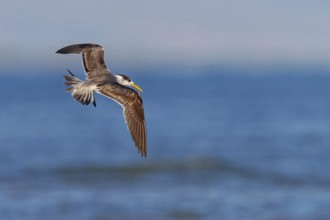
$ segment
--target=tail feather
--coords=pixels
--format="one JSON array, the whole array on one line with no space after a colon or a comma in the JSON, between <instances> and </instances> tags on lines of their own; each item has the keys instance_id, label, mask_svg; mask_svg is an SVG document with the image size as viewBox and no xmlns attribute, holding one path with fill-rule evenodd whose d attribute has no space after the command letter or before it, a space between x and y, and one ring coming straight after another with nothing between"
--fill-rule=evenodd
<instances>
[{"instance_id":1,"label":"tail feather","mask_svg":"<svg viewBox=\"0 0 330 220\"><path fill-rule=\"evenodd\" d=\"M88 85L83 81L78 78L69 70L68 71L71 76L64 76L64 77L66 81L64 84L68 86L70 86L66 91L71 93L75 100L79 102L84 105L88 105L91 101L96 108L96 101L95 99L93 90L91 89L89 85Z\"/></svg>"}]
</instances>

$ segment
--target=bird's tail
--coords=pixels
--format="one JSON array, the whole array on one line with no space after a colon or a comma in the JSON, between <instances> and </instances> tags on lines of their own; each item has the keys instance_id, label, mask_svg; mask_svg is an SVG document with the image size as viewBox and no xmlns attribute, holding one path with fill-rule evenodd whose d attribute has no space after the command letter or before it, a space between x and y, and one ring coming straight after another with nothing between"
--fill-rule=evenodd
<instances>
[{"instance_id":1,"label":"bird's tail","mask_svg":"<svg viewBox=\"0 0 330 220\"><path fill-rule=\"evenodd\" d=\"M76 100L82 104L84 105L88 105L91 101L96 108L96 101L94 97L94 91L91 87L90 85L86 84L86 82L81 80L74 75L69 69L68 71L71 76L64 76L64 77L66 80L65 85L70 86L66 91L71 93L75 100Z\"/></svg>"}]
</instances>

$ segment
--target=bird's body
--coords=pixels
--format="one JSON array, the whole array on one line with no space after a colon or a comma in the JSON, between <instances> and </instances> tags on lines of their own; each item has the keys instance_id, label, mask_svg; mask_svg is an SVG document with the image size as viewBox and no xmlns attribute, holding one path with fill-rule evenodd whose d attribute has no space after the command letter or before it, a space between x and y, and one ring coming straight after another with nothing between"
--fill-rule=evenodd
<instances>
[{"instance_id":1,"label":"bird's body","mask_svg":"<svg viewBox=\"0 0 330 220\"><path fill-rule=\"evenodd\" d=\"M104 59L104 49L100 45L94 44L75 44L62 48L55 53L66 54L74 53L77 54L82 54L84 68L86 75L86 81L83 81L76 77L72 72L68 70L71 76L64 76L66 80L65 84L70 87L67 89L77 101L84 105L88 105L91 101L95 107L96 105L96 101L94 95L95 92L114 100L123 107L124 116L127 126L130 131L133 140L140 154L145 157L147 153L147 137L146 124L144 115L143 102L141 97L137 91L126 86L133 87L140 91L142 91L127 75L118 75L112 74L105 64Z\"/></svg>"}]
</instances>

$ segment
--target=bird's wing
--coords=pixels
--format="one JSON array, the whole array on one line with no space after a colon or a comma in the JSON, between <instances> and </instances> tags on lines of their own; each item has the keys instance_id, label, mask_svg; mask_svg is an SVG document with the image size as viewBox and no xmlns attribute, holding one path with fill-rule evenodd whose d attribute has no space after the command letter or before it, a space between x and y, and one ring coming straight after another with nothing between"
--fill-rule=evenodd
<instances>
[{"instance_id":1,"label":"bird's wing","mask_svg":"<svg viewBox=\"0 0 330 220\"><path fill-rule=\"evenodd\" d=\"M104 49L102 46L95 44L85 43L87 44L78 44L70 45L60 49L55 53L66 54L72 54L70 53L77 54L82 54L83 63L85 71L87 78L93 80L93 79L102 80L105 78L109 77L110 72L107 68L104 61Z\"/></svg>"},{"instance_id":2,"label":"bird's wing","mask_svg":"<svg viewBox=\"0 0 330 220\"><path fill-rule=\"evenodd\" d=\"M104 84L98 88L97 92L100 94L112 99L118 103L123 107L123 112L126 124L131 134L133 140L141 156L146 157L147 153L147 139L146 120L145 122L143 103L141 96L134 90L117 84Z\"/></svg>"}]
</instances>

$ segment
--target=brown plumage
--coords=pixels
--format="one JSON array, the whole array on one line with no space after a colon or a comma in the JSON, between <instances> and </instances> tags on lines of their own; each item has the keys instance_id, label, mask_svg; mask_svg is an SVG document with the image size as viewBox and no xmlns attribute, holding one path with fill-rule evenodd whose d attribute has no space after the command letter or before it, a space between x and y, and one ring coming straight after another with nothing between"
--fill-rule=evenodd
<instances>
[{"instance_id":1,"label":"brown plumage","mask_svg":"<svg viewBox=\"0 0 330 220\"><path fill-rule=\"evenodd\" d=\"M68 70L71 76L64 76L66 80L65 84L71 87L66 90L71 93L76 100L84 105L88 105L91 101L96 107L96 102L94 96L94 92L98 93L112 99L122 106L126 124L131 134L133 140L141 156L146 157L147 153L147 138L146 123L144 115L143 102L141 97L137 91L125 86L131 86L141 91L142 91L127 75L114 75L108 70L104 62L104 49L100 45L94 44L75 44L62 48L55 53L65 54L74 53L78 54L82 53L83 63L86 75L86 81L83 81L76 77L72 72Z\"/></svg>"}]
</instances>

